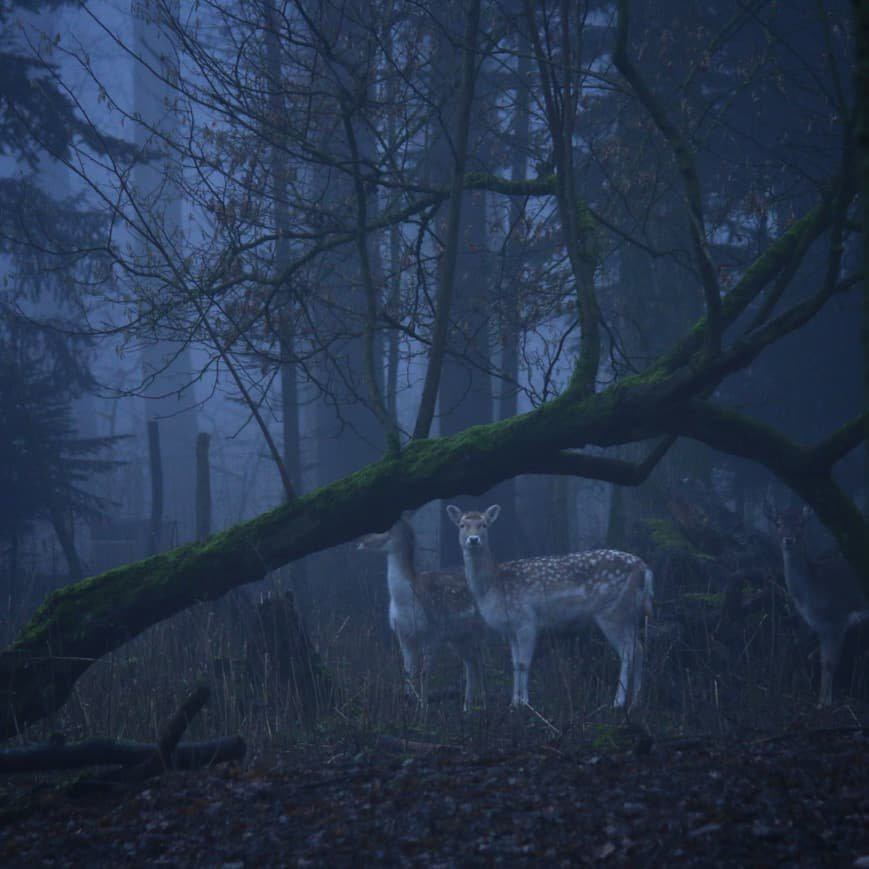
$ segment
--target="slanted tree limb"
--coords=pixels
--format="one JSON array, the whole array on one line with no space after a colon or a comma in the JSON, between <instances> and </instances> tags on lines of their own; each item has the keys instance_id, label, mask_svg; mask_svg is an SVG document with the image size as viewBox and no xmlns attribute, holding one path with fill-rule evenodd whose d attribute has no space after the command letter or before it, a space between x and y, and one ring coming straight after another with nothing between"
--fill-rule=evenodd
<instances>
[{"instance_id":1,"label":"slanted tree limb","mask_svg":"<svg viewBox=\"0 0 869 869\"><path fill-rule=\"evenodd\" d=\"M630 0L618 0L616 41L613 59L615 65L651 117L670 147L683 182L688 213L691 240L706 303L707 325L704 335L708 351L711 355L720 348L723 329L721 294L717 273L707 245L701 186L693 152L686 138L668 115L632 61L627 50L630 12Z\"/></svg>"},{"instance_id":2,"label":"slanted tree limb","mask_svg":"<svg viewBox=\"0 0 869 869\"><path fill-rule=\"evenodd\" d=\"M833 533L845 557L861 576L864 589L869 585L869 526L857 507L832 478L830 466L820 467L813 448L800 446L769 426L751 419L735 411L698 400L691 402L686 409L671 420L670 428L672 432L699 440L714 448L761 463L811 506L825 526ZM828 443L839 442L836 434L819 445L820 455L829 457ZM854 427L848 426L845 431L852 442Z\"/></svg>"},{"instance_id":3,"label":"slanted tree limb","mask_svg":"<svg viewBox=\"0 0 869 869\"><path fill-rule=\"evenodd\" d=\"M608 457L568 452L560 452L536 456L529 460L527 473L561 474L606 481L622 485L636 486L645 481L676 440L676 436L668 436L661 440L642 462L636 463Z\"/></svg>"},{"instance_id":4,"label":"slanted tree limb","mask_svg":"<svg viewBox=\"0 0 869 869\"><path fill-rule=\"evenodd\" d=\"M190 722L206 703L210 695L210 688L205 683L199 683L187 696L180 707L161 727L156 749L140 763L101 778L102 781L109 781L129 783L142 781L155 776L174 766L174 754L180 739Z\"/></svg>"},{"instance_id":5,"label":"slanted tree limb","mask_svg":"<svg viewBox=\"0 0 869 869\"><path fill-rule=\"evenodd\" d=\"M737 320L770 282L785 273L795 274L794 264L799 265L812 245L829 227L833 218L833 206L837 198L834 191L842 183L840 179L831 191L824 194L816 206L796 221L747 267L742 277L722 301L722 326L725 330ZM695 325L672 349L661 357L657 364L663 370L674 371L687 362L703 346L704 336L709 324L704 316Z\"/></svg>"},{"instance_id":6,"label":"slanted tree limb","mask_svg":"<svg viewBox=\"0 0 869 869\"><path fill-rule=\"evenodd\" d=\"M553 145L553 158L556 170L554 178L554 194L563 231L563 240L573 274L581 338L579 350L567 389L576 399L594 391L600 363L600 310L594 283L598 262L594 238L596 226L587 205L578 199L573 155L578 92L577 67L573 59L571 5L563 1L560 12L561 33L557 47L553 47L547 35L545 48L541 40L536 20L537 9L532 0L525 0L523 7L527 32L539 73L546 120Z\"/></svg>"},{"instance_id":7,"label":"slanted tree limb","mask_svg":"<svg viewBox=\"0 0 869 869\"><path fill-rule=\"evenodd\" d=\"M825 440L819 443L812 448L808 463L819 471L824 472L829 472L835 464L862 443L869 441L869 409L867 411L842 426Z\"/></svg>"}]
</instances>

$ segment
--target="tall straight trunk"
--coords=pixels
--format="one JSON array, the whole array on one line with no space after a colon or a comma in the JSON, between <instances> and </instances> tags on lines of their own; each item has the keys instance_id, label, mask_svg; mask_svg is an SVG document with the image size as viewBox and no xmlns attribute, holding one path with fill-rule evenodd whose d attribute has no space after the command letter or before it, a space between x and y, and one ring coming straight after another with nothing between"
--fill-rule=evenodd
<instances>
[{"instance_id":1,"label":"tall straight trunk","mask_svg":"<svg viewBox=\"0 0 869 869\"><path fill-rule=\"evenodd\" d=\"M161 297L172 290L163 284L164 269L154 273L152 264L167 256L177 262L183 261L183 239L181 215L181 166L168 144L179 136L179 114L173 107L178 95L173 85L180 80L179 46L172 33L180 12L180 0L152 4L130 0L134 31L134 95L136 112L142 119L135 127L136 145L150 157L134 167L131 188L143 219L148 223L149 238L139 235L134 238L134 251L142 273L137 279L148 294ZM193 364L188 346L175 340L157 322L152 339L143 345L143 374L145 382L145 419L161 421L166 516L175 525L180 542L191 540L195 534L195 465L191 454L198 427L195 409ZM151 249L154 238L162 250Z\"/></svg>"},{"instance_id":2,"label":"tall straight trunk","mask_svg":"<svg viewBox=\"0 0 869 869\"><path fill-rule=\"evenodd\" d=\"M335 338L314 362L317 377L327 391L313 407L313 486L326 485L359 469L382 456L387 442L386 431L370 399L373 391L383 394L383 351L380 333L370 331L369 284L359 242L334 251L321 261L322 277L318 279L319 306L315 310L317 335ZM323 75L313 86L331 98L317 115L319 145L343 166L341 172L323 164L313 179L320 200L351 233L358 231L359 191L355 183L351 134L355 137L356 153L361 167L377 162L372 132L365 122L365 105L375 106L380 98L372 92L377 80L369 65L373 60L369 26L377 20L377 6L370 0L349 0L345 4L324 3L317 6L324 53L336 54L340 62L322 65ZM375 619L374 607L384 603L358 582L358 563L346 548L320 554L308 566L309 572L331 577L333 581L320 587L317 603L323 612L342 619L347 616ZM370 282L376 288L382 285L382 268L376 243L369 236L366 249ZM345 116L347 92L360 93L362 105L353 107L350 131ZM377 214L377 199L372 191L363 203L370 222Z\"/></svg>"},{"instance_id":3,"label":"tall straight trunk","mask_svg":"<svg viewBox=\"0 0 869 869\"><path fill-rule=\"evenodd\" d=\"M489 169L485 142L473 144L485 127L482 116L493 110L487 95L481 100L477 95L477 45L481 4L468 5L465 15L455 17L465 25L462 34L439 33L436 63L437 86L450 89L456 68L461 69L454 132L450 136L443 128L436 132L430 154L436 184L451 178L449 208L440 234L447 239L438 270L437 319L414 437L427 437L436 395L440 436L449 435L492 420L492 386L488 372L490 327L489 317L490 269L487 224L487 199L484 191L462 191L462 184L467 168ZM456 562L458 558L452 526L442 513L440 517L441 564ZM479 165L470 166L466 159L473 150ZM442 101L448 104L452 91L442 93Z\"/></svg>"},{"instance_id":4,"label":"tall straight trunk","mask_svg":"<svg viewBox=\"0 0 869 869\"><path fill-rule=\"evenodd\" d=\"M210 447L210 436L207 432L197 434L196 448L196 541L204 541L211 533L212 515L211 481L209 451Z\"/></svg>"},{"instance_id":5,"label":"tall straight trunk","mask_svg":"<svg viewBox=\"0 0 869 869\"><path fill-rule=\"evenodd\" d=\"M19 599L20 543L20 533L18 528L13 527L9 539L8 564L9 568L3 608L6 614L6 626L11 626L16 609L20 603Z\"/></svg>"},{"instance_id":6,"label":"tall straight trunk","mask_svg":"<svg viewBox=\"0 0 869 869\"><path fill-rule=\"evenodd\" d=\"M151 507L148 544L148 554L152 555L162 551L162 541L164 489L164 475L161 448L159 423L152 418L147 425L150 475L151 483Z\"/></svg>"},{"instance_id":7,"label":"tall straight trunk","mask_svg":"<svg viewBox=\"0 0 869 869\"><path fill-rule=\"evenodd\" d=\"M282 457L285 469L297 494L302 492L301 443L294 321L294 305L292 285L286 284L280 288L279 340L282 437ZM291 262L289 196L289 184L292 170L287 153L276 141L271 148L270 161L274 227L277 235L274 254L274 271L279 274L286 270ZM284 117L283 82L280 41L280 16L278 7L273 0L264 0L266 68L271 118ZM300 560L289 567L287 572L295 592L306 592L306 561Z\"/></svg>"},{"instance_id":8,"label":"tall straight trunk","mask_svg":"<svg viewBox=\"0 0 869 869\"><path fill-rule=\"evenodd\" d=\"M519 197L512 197L510 202L509 223L510 236L504 245L505 267L502 271L505 279L500 289L500 334L502 379L498 386L497 419L502 420L514 417L518 410L519 353L520 329L520 281L521 269L519 265L523 244L524 201ZM530 99L529 78L531 69L530 48L526 34L520 25L517 36L517 65L516 69L511 174L512 180L519 181L526 178L530 137ZM515 558L531 552L517 502L517 493L521 478L512 478L498 485L491 494L491 499L500 503L502 510L499 521L507 532L503 534L501 557L505 559Z\"/></svg>"},{"instance_id":9,"label":"tall straight trunk","mask_svg":"<svg viewBox=\"0 0 869 869\"><path fill-rule=\"evenodd\" d=\"M397 400L398 384L399 336L397 329L393 329L388 332L387 343L387 367L386 374L385 395L387 410L393 420L398 420L398 404ZM400 235L398 226L394 225L390 228L389 237L390 280L389 287L389 294L387 302L387 310L394 314L400 310L401 298L400 249Z\"/></svg>"},{"instance_id":10,"label":"tall straight trunk","mask_svg":"<svg viewBox=\"0 0 869 869\"><path fill-rule=\"evenodd\" d=\"M862 226L862 253L863 273L861 343L863 352L864 412L869 412L869 279L866 272L869 267L869 107L869 22L869 0L854 0L857 62L856 87L858 113L857 127L858 141L859 181L863 213ZM866 492L864 510L869 507L869 438L864 446L864 484Z\"/></svg>"},{"instance_id":11,"label":"tall straight trunk","mask_svg":"<svg viewBox=\"0 0 869 869\"><path fill-rule=\"evenodd\" d=\"M83 578L84 572L75 542L74 525L74 518L71 511L53 507L50 511L50 519L57 538L67 563L70 581L77 582Z\"/></svg>"}]
</instances>

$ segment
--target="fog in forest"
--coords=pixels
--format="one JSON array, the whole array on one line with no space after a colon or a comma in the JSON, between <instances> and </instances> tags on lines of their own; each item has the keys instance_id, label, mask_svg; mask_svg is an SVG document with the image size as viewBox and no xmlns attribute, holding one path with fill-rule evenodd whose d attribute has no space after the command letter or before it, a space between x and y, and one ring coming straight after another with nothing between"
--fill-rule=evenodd
<instances>
[{"instance_id":1,"label":"fog in forest","mask_svg":"<svg viewBox=\"0 0 869 869\"><path fill-rule=\"evenodd\" d=\"M69 657L72 675L40 670L57 700L26 700L13 672L4 731L149 738L197 679L211 683L212 698L192 729L203 737L237 732L259 753L307 740L388 733L437 742L507 739L506 708L531 704L525 739L548 741L620 717L610 709L640 700L651 729L727 734L750 722L783 723L805 706L869 697L869 632L855 625L869 594L866 439L867 304L863 282L865 188L852 3L490 0L403 3L374 0L98 0L85 4L15 0L0 9L0 629L8 653ZM603 549L602 562L559 558ZM402 564L416 590L396 590ZM493 575L475 554L491 545ZM400 535L409 533L408 556L395 555Z\"/></svg>"}]
</instances>

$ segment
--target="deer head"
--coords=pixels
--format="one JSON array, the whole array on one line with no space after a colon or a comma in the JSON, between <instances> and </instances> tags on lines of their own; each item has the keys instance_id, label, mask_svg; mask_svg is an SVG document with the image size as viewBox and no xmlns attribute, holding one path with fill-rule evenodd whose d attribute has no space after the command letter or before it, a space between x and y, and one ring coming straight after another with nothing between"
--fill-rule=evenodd
<instances>
[{"instance_id":1,"label":"deer head","mask_svg":"<svg viewBox=\"0 0 869 869\"><path fill-rule=\"evenodd\" d=\"M403 515L388 531L365 535L357 544L357 550L391 553L410 552L412 555L414 548L414 536L413 529Z\"/></svg>"},{"instance_id":2,"label":"deer head","mask_svg":"<svg viewBox=\"0 0 869 869\"><path fill-rule=\"evenodd\" d=\"M501 509L499 505L493 505L489 507L482 513L474 511L463 513L457 506L449 505L446 509L450 518L459 530L459 542L463 552L471 552L477 549L481 550L488 547L488 527L497 520Z\"/></svg>"},{"instance_id":3,"label":"deer head","mask_svg":"<svg viewBox=\"0 0 869 869\"><path fill-rule=\"evenodd\" d=\"M764 513L775 529L775 533L783 552L792 552L803 537L806 522L811 514L810 508L806 506L801 508L791 507L779 511L770 500L766 499L764 503Z\"/></svg>"}]
</instances>

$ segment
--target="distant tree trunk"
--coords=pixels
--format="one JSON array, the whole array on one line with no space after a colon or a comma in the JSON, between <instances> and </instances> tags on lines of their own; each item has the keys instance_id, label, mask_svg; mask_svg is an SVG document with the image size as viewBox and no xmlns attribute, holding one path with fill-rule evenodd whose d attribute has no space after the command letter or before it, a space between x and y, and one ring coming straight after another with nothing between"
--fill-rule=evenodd
<instances>
[{"instance_id":1,"label":"distant tree trunk","mask_svg":"<svg viewBox=\"0 0 869 869\"><path fill-rule=\"evenodd\" d=\"M151 484L151 506L149 532L148 554L152 555L161 551L162 543L163 508L163 468L161 450L159 424L157 420L151 419L147 424L149 455L149 461Z\"/></svg>"},{"instance_id":2,"label":"distant tree trunk","mask_svg":"<svg viewBox=\"0 0 869 869\"><path fill-rule=\"evenodd\" d=\"M77 582L83 578L84 572L75 543L74 526L74 518L71 512L52 506L50 510L50 518L51 522L67 563L70 581Z\"/></svg>"},{"instance_id":3,"label":"distant tree trunk","mask_svg":"<svg viewBox=\"0 0 869 869\"><path fill-rule=\"evenodd\" d=\"M280 288L279 338L282 440L282 450L284 466L297 495L302 491L301 445L294 320L294 303L292 287L286 284ZM291 261L289 201L289 186L292 170L287 153L276 145L271 148L271 186L273 217L277 237L274 252L274 272L281 275ZM273 0L265 0L263 7L265 18L266 74L269 82L271 117L280 118L284 113L280 23L282 18ZM307 597L306 560L299 560L288 567L286 572L295 593Z\"/></svg>"},{"instance_id":4,"label":"distant tree trunk","mask_svg":"<svg viewBox=\"0 0 869 869\"><path fill-rule=\"evenodd\" d=\"M283 588L283 596L267 599L258 606L259 626L253 629L252 638L263 666L268 659L277 664L281 682L291 685L297 711L304 726L309 729L316 721L322 698L314 673L328 681L328 676L311 641L296 603L296 596L309 597L306 559L301 559L288 566L284 575L289 577L291 588ZM281 286L279 328L281 408L283 464L297 495L301 493L301 453L294 323L294 301L291 285ZM291 168L286 152L275 145L271 150L271 185L273 216L277 237L274 254L274 267L277 274L282 273L291 260L290 238L289 187ZM264 0L266 54L270 96L270 112L276 119L283 115L283 76L280 47L280 23L283 19L273 0Z\"/></svg>"},{"instance_id":5,"label":"distant tree trunk","mask_svg":"<svg viewBox=\"0 0 869 869\"><path fill-rule=\"evenodd\" d=\"M323 303L318 310L317 330L335 340L313 363L327 394L314 407L314 486L326 485L359 469L383 455L387 435L371 403L366 340L367 302L361 254L355 244L334 252L325 258L319 292ZM377 13L372 0L351 0L344 4L319 4L321 32L331 51L338 51L343 66L330 62L330 73L316 84L334 99L335 115L325 110L318 115L323 146L347 164L341 173L324 164L314 180L326 208L334 210L350 229L355 227L358 204L351 175L352 152L340 110L344 89L370 88L364 95L366 104L376 105L375 76L367 64L373 63L368 22L376 21ZM331 577L330 583L319 586L318 604L331 615L370 618L386 602L357 581L358 571L353 555L345 549L336 549L309 560L308 571ZM360 161L364 165L376 163L373 133L354 113L353 128ZM375 334L371 350L374 361L375 388L383 394L383 351L380 336ZM383 284L376 234L368 238L370 268L375 285ZM365 203L370 221L378 212L375 191L370 192ZM354 70L355 79L351 82L340 78L346 70Z\"/></svg>"},{"instance_id":6,"label":"distant tree trunk","mask_svg":"<svg viewBox=\"0 0 869 869\"><path fill-rule=\"evenodd\" d=\"M862 331L861 338L863 354L864 399L864 411L869 412L869 277L866 272L869 267L869 107L869 32L869 0L854 0L856 24L857 69L856 82L858 113L859 180L863 213L862 230L863 287L862 300ZM869 438L864 446L864 511L869 509Z\"/></svg>"},{"instance_id":7,"label":"distant tree trunk","mask_svg":"<svg viewBox=\"0 0 869 869\"><path fill-rule=\"evenodd\" d=\"M510 200L509 236L504 245L505 266L502 271L504 279L500 288L500 319L501 369L503 378L498 385L497 418L501 421L517 415L520 371L519 365L521 270L519 259L523 245L525 204L519 196ZM526 32L520 27L517 36L517 66L515 80L515 107L511 169L511 178L517 182L527 177L530 139L530 98L529 77L531 73L531 55ZM499 520L506 532L502 538L501 558L508 559L531 554L531 549L517 503L517 490L522 484L518 477L501 482L491 493L492 501L500 503L502 512Z\"/></svg>"},{"instance_id":8,"label":"distant tree trunk","mask_svg":"<svg viewBox=\"0 0 869 869\"><path fill-rule=\"evenodd\" d=\"M6 614L7 628L11 626L13 613L20 602L18 599L19 595L20 547L18 528L12 527L8 541L8 574L4 591L3 610Z\"/></svg>"},{"instance_id":9,"label":"distant tree trunk","mask_svg":"<svg viewBox=\"0 0 869 869\"><path fill-rule=\"evenodd\" d=\"M489 247L487 195L482 191L464 191L462 195L454 275L445 274L449 251L445 251L438 281L454 281L447 345L448 354L444 357L438 394L439 430L441 435L454 434L473 425L491 422L493 410L492 384L488 369L489 365L491 269ZM474 83L463 83L473 97L466 151L471 153L472 143L479 162L472 169L488 169L489 150L482 136L486 128L485 120L493 111L488 90L480 98ZM458 34L455 44L446 33L440 33L437 64L443 88L449 87L454 78L452 71L462 66L464 60L456 45L462 46L465 39ZM456 155L446 130L441 130L433 149L436 171L447 178L453 170L453 161L465 155ZM451 524L442 512L441 517L441 564L456 563L459 557ZM464 24L464 17L458 16L459 25Z\"/></svg>"},{"instance_id":10,"label":"distant tree trunk","mask_svg":"<svg viewBox=\"0 0 869 869\"><path fill-rule=\"evenodd\" d=\"M196 446L196 538L199 542L211 535L212 513L212 506L209 451L210 445L210 435L204 431L197 435Z\"/></svg>"},{"instance_id":11,"label":"distant tree trunk","mask_svg":"<svg viewBox=\"0 0 869 869\"><path fill-rule=\"evenodd\" d=\"M180 0L149 3L142 0L131 0L130 8L134 31L133 78L135 110L142 121L134 125L136 145L150 156L134 165L130 188L148 230L134 237L135 263L141 270L140 283L145 294L161 298L167 292L164 283L174 277L154 269L152 244L158 244L180 260L183 254L181 165L166 143L176 141L180 133L174 84L180 80L180 48L173 34L180 12ZM189 348L157 327L151 340L144 342L142 352L146 420L161 420L161 454L164 471L165 513L177 529L179 542L190 541L195 533L195 465L189 453L198 429L193 391L194 372ZM151 317L143 306L143 317Z\"/></svg>"}]
</instances>

